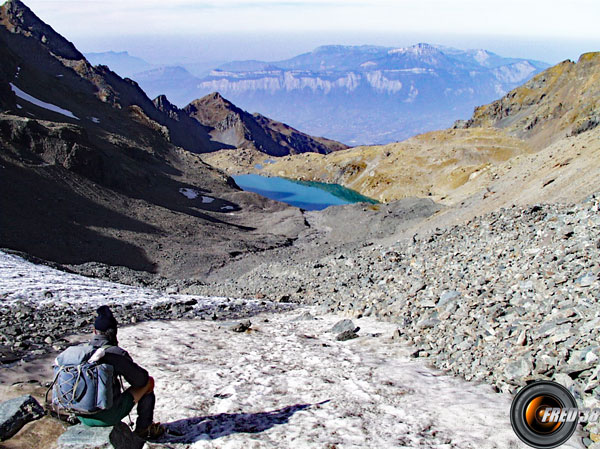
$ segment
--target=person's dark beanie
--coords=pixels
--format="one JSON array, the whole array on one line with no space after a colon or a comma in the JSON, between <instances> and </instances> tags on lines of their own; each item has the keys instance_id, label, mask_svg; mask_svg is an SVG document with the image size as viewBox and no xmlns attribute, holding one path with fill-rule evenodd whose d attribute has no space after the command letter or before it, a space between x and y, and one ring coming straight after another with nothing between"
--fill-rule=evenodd
<instances>
[{"instance_id":1,"label":"person's dark beanie","mask_svg":"<svg viewBox=\"0 0 600 449\"><path fill-rule=\"evenodd\" d=\"M109 307L105 305L98 307L97 311L98 315L95 319L94 324L94 328L99 331L105 332L109 329L117 329L118 324Z\"/></svg>"}]
</instances>

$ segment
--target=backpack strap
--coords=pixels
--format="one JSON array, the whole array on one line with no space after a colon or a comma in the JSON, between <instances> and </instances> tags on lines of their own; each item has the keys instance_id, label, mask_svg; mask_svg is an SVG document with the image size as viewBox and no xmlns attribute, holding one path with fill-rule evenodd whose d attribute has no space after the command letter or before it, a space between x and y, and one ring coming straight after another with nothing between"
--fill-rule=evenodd
<instances>
[{"instance_id":1,"label":"backpack strap","mask_svg":"<svg viewBox=\"0 0 600 449\"><path fill-rule=\"evenodd\" d=\"M52 404L51 401L49 401L48 397L51 391L57 380L59 373L60 372L57 372L53 380L50 384L46 392L45 396L45 400L46 408L48 409L50 408Z\"/></svg>"},{"instance_id":2,"label":"backpack strap","mask_svg":"<svg viewBox=\"0 0 600 449\"><path fill-rule=\"evenodd\" d=\"M91 364L95 364L96 363L103 357L104 357L106 350L104 346L97 349L88 360L87 362Z\"/></svg>"},{"instance_id":3,"label":"backpack strap","mask_svg":"<svg viewBox=\"0 0 600 449\"><path fill-rule=\"evenodd\" d=\"M105 354L107 349L114 346L113 344L107 343L98 348L87 361L89 363L97 363Z\"/></svg>"},{"instance_id":4,"label":"backpack strap","mask_svg":"<svg viewBox=\"0 0 600 449\"><path fill-rule=\"evenodd\" d=\"M107 349L116 346L112 344L108 343L103 345L95 351L93 355L88 359L88 363L97 363L106 353ZM114 374L119 388L119 393L124 391L123 381L122 376Z\"/></svg>"}]
</instances>

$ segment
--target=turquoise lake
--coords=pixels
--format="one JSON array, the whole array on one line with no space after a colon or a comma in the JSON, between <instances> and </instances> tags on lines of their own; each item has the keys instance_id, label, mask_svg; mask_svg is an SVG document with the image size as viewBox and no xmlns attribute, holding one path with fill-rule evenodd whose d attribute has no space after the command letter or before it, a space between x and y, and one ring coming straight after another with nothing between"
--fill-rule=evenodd
<instances>
[{"instance_id":1,"label":"turquoise lake","mask_svg":"<svg viewBox=\"0 0 600 449\"><path fill-rule=\"evenodd\" d=\"M374 204L378 202L340 185L305 181L298 181L277 177L269 177L253 174L237 175L233 177L239 187L246 191L255 192L268 198L283 202L307 210L321 210L330 206L364 202Z\"/></svg>"}]
</instances>

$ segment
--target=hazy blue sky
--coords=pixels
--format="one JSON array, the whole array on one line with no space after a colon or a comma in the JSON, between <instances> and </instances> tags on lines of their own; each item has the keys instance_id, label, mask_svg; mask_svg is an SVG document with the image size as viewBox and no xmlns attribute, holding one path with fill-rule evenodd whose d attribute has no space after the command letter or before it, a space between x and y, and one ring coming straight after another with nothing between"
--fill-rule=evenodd
<instances>
[{"instance_id":1,"label":"hazy blue sky","mask_svg":"<svg viewBox=\"0 0 600 449\"><path fill-rule=\"evenodd\" d=\"M84 51L126 50L157 63L170 62L177 60L197 61L258 58L276 60L327 43L407 45L423 41L467 48L484 47L508 56L525 56L554 62L568 58L574 59L583 51L600 50L600 0L493 0L320 0L225 0L203 1L177 0L24 0L35 12Z\"/></svg>"}]
</instances>

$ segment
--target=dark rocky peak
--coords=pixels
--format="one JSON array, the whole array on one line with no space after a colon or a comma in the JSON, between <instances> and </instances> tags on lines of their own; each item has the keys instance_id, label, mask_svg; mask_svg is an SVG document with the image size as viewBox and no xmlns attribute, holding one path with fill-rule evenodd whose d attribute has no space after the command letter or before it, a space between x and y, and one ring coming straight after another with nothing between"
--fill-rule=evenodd
<instances>
[{"instance_id":1,"label":"dark rocky peak","mask_svg":"<svg viewBox=\"0 0 600 449\"><path fill-rule=\"evenodd\" d=\"M157 109L170 117L171 119L179 121L181 117L181 111L178 107L171 103L165 95L160 95L154 99L153 103Z\"/></svg>"},{"instance_id":2,"label":"dark rocky peak","mask_svg":"<svg viewBox=\"0 0 600 449\"><path fill-rule=\"evenodd\" d=\"M223 97L219 92L214 92L203 97L191 103L198 103L206 105L211 105L228 108L229 109L234 109L232 108L239 109L235 105L228 100Z\"/></svg>"},{"instance_id":3,"label":"dark rocky peak","mask_svg":"<svg viewBox=\"0 0 600 449\"><path fill-rule=\"evenodd\" d=\"M183 110L188 117L193 119L209 129L213 140L227 146L239 148L252 148L273 156L282 156L295 153L301 153L309 151L324 153L347 147L340 143L317 138L307 135L285 124L271 119L260 114L251 114L239 108L218 93L214 92L190 103Z\"/></svg>"},{"instance_id":4,"label":"dark rocky peak","mask_svg":"<svg viewBox=\"0 0 600 449\"><path fill-rule=\"evenodd\" d=\"M248 114L223 97L218 92L214 92L199 99L194 100L183 109L187 114L195 118L203 123L209 123L222 120L226 117L224 116L235 115L242 117Z\"/></svg>"},{"instance_id":5,"label":"dark rocky peak","mask_svg":"<svg viewBox=\"0 0 600 449\"><path fill-rule=\"evenodd\" d=\"M160 95L154 99L153 102L156 107L160 110L164 112L170 112L178 109L176 106L171 103L165 95Z\"/></svg>"},{"instance_id":6,"label":"dark rocky peak","mask_svg":"<svg viewBox=\"0 0 600 449\"><path fill-rule=\"evenodd\" d=\"M7 0L0 8L0 22L6 29L12 33L35 39L40 42L54 54L59 57L71 60L82 60L86 58L76 49L74 45L59 34L35 15L25 4L18 0Z\"/></svg>"}]
</instances>

